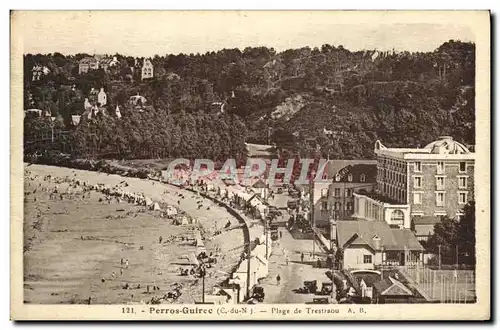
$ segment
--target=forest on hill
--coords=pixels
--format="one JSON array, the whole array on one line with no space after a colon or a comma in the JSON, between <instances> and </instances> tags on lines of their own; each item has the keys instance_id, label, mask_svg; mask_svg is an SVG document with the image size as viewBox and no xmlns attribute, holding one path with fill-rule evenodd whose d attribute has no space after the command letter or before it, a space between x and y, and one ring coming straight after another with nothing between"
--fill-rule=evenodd
<instances>
[{"instance_id":1,"label":"forest on hill","mask_svg":"<svg viewBox=\"0 0 500 330\"><path fill-rule=\"evenodd\" d=\"M320 49L307 47L280 52L264 47L248 47L243 50L228 49L200 54L157 55L151 58L155 73L152 79L140 80L140 64L145 59L110 54L118 59L118 65L106 71L101 69L79 74L78 66L81 59L95 55L29 54L24 55L24 108L46 110L51 117L25 117L25 142L35 141L53 128L68 133L56 136L49 146L31 142L29 153L39 148L60 150L78 157L143 158L164 157L209 158L220 160L228 157L245 158L245 142L260 143L275 143L278 149L304 157L312 154L341 159L372 158L374 141L380 139L387 146L422 146L442 135L450 135L464 144L475 144L475 44L451 40L431 52L418 53L368 50L352 52L341 46L323 45ZM78 125L72 125L72 116L84 114L84 102L92 88L104 88L107 94L107 114L88 118L84 115ZM146 98L146 105L139 108L128 103L130 96L138 94ZM32 68L36 66L48 68L38 80L33 80ZM114 115L117 105L122 113L121 119Z\"/></svg>"}]
</instances>

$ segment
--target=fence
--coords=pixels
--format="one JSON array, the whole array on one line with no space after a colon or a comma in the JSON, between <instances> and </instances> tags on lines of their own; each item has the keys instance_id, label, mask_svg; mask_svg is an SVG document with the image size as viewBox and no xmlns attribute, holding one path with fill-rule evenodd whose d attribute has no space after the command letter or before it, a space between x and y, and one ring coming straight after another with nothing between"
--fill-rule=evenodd
<instances>
[{"instance_id":1,"label":"fence","mask_svg":"<svg viewBox=\"0 0 500 330\"><path fill-rule=\"evenodd\" d=\"M429 267L417 266L405 266L400 268L408 277L412 279L416 286L425 293L433 301L443 303L471 303L476 301L475 274L475 270L453 269L433 269Z\"/></svg>"}]
</instances>

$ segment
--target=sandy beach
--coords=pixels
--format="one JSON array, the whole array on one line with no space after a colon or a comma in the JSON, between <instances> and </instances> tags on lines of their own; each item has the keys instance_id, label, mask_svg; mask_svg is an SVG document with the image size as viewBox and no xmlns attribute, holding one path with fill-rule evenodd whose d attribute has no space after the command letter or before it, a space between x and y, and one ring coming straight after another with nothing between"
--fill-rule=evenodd
<instances>
[{"instance_id":1,"label":"sandy beach","mask_svg":"<svg viewBox=\"0 0 500 330\"><path fill-rule=\"evenodd\" d=\"M207 234L204 242L207 253L213 252L217 256L216 247L220 248L216 263L207 272L205 283L207 295L211 293L213 286L227 278L232 266L236 265L243 250L244 239L242 229L234 229L208 239L215 230L220 230L228 221L233 225L238 225L237 220L228 214L225 209L191 192L149 180L126 178L116 175L42 165L25 166L24 253L24 302L29 303L52 304L77 304L88 303L90 296L91 304L118 304L147 302L152 298L164 296L176 283L182 285L182 295L174 303L193 303L201 300L202 290L201 279L190 276L180 276L179 268L186 267L188 254L199 252L193 244L193 231L199 224ZM101 184L120 187L127 191L149 197L163 208L168 204L173 205L190 216L198 219L198 225L174 225L172 220L162 216L161 211L155 211L115 198L111 198L97 191L84 192L81 186L76 187L71 183L76 180L92 185Z\"/></svg>"}]
</instances>

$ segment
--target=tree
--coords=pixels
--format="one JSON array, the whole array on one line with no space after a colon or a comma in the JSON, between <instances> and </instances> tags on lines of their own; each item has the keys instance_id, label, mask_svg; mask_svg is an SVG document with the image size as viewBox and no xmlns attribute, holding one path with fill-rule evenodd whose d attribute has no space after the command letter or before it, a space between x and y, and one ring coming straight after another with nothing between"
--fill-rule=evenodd
<instances>
[{"instance_id":1,"label":"tree","mask_svg":"<svg viewBox=\"0 0 500 330\"><path fill-rule=\"evenodd\" d=\"M429 251L435 254L439 257L439 253L441 253L441 260L443 264L457 264L457 251L458 253L458 263L475 264L475 203L473 200L463 208L463 216L460 221L446 217L442 217L442 221L434 225L434 233L427 242L427 247Z\"/></svg>"}]
</instances>

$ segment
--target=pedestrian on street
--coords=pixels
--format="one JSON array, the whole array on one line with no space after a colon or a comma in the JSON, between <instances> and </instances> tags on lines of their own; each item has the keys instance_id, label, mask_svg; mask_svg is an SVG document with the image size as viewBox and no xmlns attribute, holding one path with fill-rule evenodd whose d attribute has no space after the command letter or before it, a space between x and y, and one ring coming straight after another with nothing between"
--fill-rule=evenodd
<instances>
[{"instance_id":1,"label":"pedestrian on street","mask_svg":"<svg viewBox=\"0 0 500 330\"><path fill-rule=\"evenodd\" d=\"M286 260L286 265L288 266L289 263L289 259L287 255Z\"/></svg>"},{"instance_id":2,"label":"pedestrian on street","mask_svg":"<svg viewBox=\"0 0 500 330\"><path fill-rule=\"evenodd\" d=\"M279 232L280 240L282 237L282 231Z\"/></svg>"},{"instance_id":3,"label":"pedestrian on street","mask_svg":"<svg viewBox=\"0 0 500 330\"><path fill-rule=\"evenodd\" d=\"M304 260L304 253L301 253L301 261L303 264Z\"/></svg>"},{"instance_id":4,"label":"pedestrian on street","mask_svg":"<svg viewBox=\"0 0 500 330\"><path fill-rule=\"evenodd\" d=\"M276 278L277 284L278 287L280 284L281 278L279 274L278 274Z\"/></svg>"}]
</instances>

